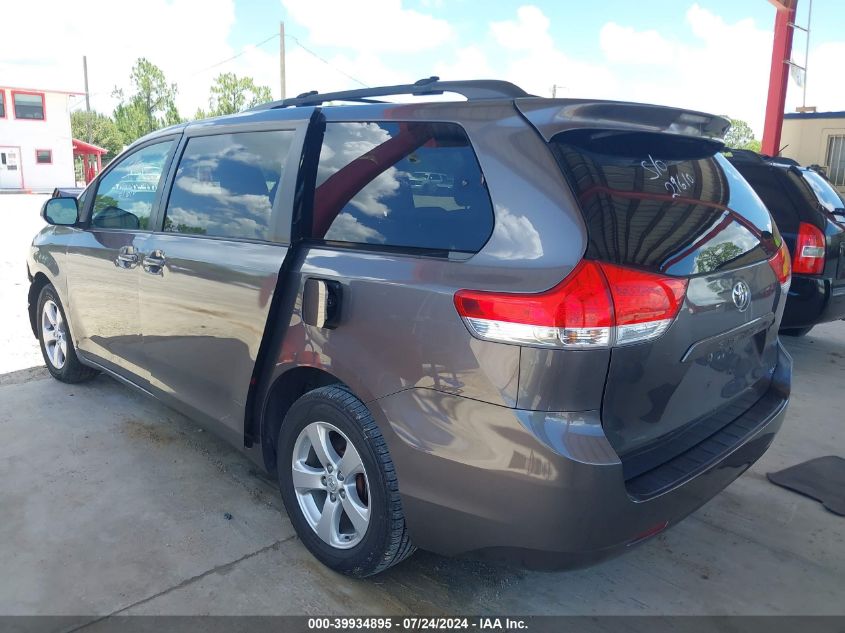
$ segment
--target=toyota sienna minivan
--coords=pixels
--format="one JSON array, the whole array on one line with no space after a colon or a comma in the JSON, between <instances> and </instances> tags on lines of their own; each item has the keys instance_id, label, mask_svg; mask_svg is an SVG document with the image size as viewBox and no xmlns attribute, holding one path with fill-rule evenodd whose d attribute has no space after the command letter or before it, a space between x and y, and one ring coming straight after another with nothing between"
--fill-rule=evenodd
<instances>
[{"instance_id":1,"label":"toyota sienna minivan","mask_svg":"<svg viewBox=\"0 0 845 633\"><path fill-rule=\"evenodd\" d=\"M79 197L49 199L41 212L49 225L35 237L28 262L30 316L50 373L70 383L104 372L153 396L222 434L278 479L287 512L300 538L316 557L332 568L358 577L378 573L422 548L443 554L496 559L545 568L588 564L625 551L683 519L727 486L763 454L781 424L790 395L791 361L777 338L790 278L790 257L766 207L720 152L729 121L703 113L632 103L534 97L501 81L442 82L434 77L414 84L326 94L308 93L238 114L166 128L142 138L117 157ZM435 189L413 187L412 173L442 173L452 185ZM424 100L441 93L458 93L463 101ZM401 103L381 101L402 94L418 95Z\"/></svg>"}]
</instances>

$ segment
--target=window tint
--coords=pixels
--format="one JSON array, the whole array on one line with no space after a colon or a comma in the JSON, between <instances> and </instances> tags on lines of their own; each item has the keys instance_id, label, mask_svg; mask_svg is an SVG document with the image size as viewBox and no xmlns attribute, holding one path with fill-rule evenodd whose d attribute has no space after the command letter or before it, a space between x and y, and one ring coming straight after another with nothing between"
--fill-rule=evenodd
<instances>
[{"instance_id":1,"label":"window tint","mask_svg":"<svg viewBox=\"0 0 845 633\"><path fill-rule=\"evenodd\" d=\"M44 94L13 93L15 117L19 119L30 119L41 120L45 119L44 104Z\"/></svg>"},{"instance_id":2,"label":"window tint","mask_svg":"<svg viewBox=\"0 0 845 633\"><path fill-rule=\"evenodd\" d=\"M800 216L800 212L794 202L796 192L789 192L790 188L794 187L794 183L790 183L786 169L763 164L749 164L737 162L735 166L765 204L780 229L787 232L797 232Z\"/></svg>"},{"instance_id":3,"label":"window tint","mask_svg":"<svg viewBox=\"0 0 845 633\"><path fill-rule=\"evenodd\" d=\"M167 207L164 230L178 233L267 240L271 240L270 223L272 206L277 192L294 135L294 131L264 131L196 137L189 140L179 164Z\"/></svg>"},{"instance_id":4,"label":"window tint","mask_svg":"<svg viewBox=\"0 0 845 633\"><path fill-rule=\"evenodd\" d=\"M493 211L487 188L475 155L463 130L457 124L439 123L352 122L327 124L321 152L316 182L312 236L326 240L447 251L477 252L487 240L493 228Z\"/></svg>"},{"instance_id":5,"label":"window tint","mask_svg":"<svg viewBox=\"0 0 845 633\"><path fill-rule=\"evenodd\" d=\"M52 150L36 150L36 164L52 164Z\"/></svg>"},{"instance_id":6,"label":"window tint","mask_svg":"<svg viewBox=\"0 0 845 633\"><path fill-rule=\"evenodd\" d=\"M812 170L802 171L802 176L812 189L821 203L828 211L833 212L841 210L845 207L845 201L841 195L835 190L828 180Z\"/></svg>"},{"instance_id":7,"label":"window tint","mask_svg":"<svg viewBox=\"0 0 845 633\"><path fill-rule=\"evenodd\" d=\"M174 141L166 141L144 147L123 159L101 178L94 200L91 223L92 227L134 230L150 230L149 221L153 205L161 180L166 160Z\"/></svg>"},{"instance_id":8,"label":"window tint","mask_svg":"<svg viewBox=\"0 0 845 633\"><path fill-rule=\"evenodd\" d=\"M705 139L687 138L666 134L618 132L607 130L582 130L562 133L551 140L552 149L581 206L589 234L587 257L607 262L636 266L671 275L684 276L734 268L764 260L776 251L773 226L768 212L746 182L719 152L720 144Z\"/></svg>"}]
</instances>

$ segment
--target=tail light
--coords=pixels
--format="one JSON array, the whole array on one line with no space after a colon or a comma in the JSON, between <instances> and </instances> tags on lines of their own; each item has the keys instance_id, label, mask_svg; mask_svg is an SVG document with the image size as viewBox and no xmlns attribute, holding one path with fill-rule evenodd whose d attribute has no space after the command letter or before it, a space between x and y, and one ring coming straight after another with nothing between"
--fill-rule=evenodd
<instances>
[{"instance_id":1,"label":"tail light","mask_svg":"<svg viewBox=\"0 0 845 633\"><path fill-rule=\"evenodd\" d=\"M792 265L793 272L807 274L822 274L825 261L825 238L823 232L818 228L808 223L800 222L796 244L795 255Z\"/></svg>"},{"instance_id":2,"label":"tail light","mask_svg":"<svg viewBox=\"0 0 845 633\"><path fill-rule=\"evenodd\" d=\"M560 348L594 348L629 344L658 337L669 327L680 310L686 290L687 281L614 265L584 260L560 284L545 292L530 294L502 293L468 290L459 290L454 297L456 309L473 335L482 339L508 343Z\"/></svg>"},{"instance_id":3,"label":"tail light","mask_svg":"<svg viewBox=\"0 0 845 633\"><path fill-rule=\"evenodd\" d=\"M779 283L786 293L791 277L791 265L790 256L785 242L781 241L781 244L774 256L769 259L769 263Z\"/></svg>"}]
</instances>

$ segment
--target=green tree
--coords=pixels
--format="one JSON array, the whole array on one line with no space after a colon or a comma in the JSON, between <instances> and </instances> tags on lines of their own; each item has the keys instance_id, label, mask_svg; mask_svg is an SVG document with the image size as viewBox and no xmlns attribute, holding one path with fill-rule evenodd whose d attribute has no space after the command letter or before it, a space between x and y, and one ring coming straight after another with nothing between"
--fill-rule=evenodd
<instances>
[{"instance_id":1,"label":"green tree","mask_svg":"<svg viewBox=\"0 0 845 633\"><path fill-rule=\"evenodd\" d=\"M108 161L121 151L123 144L121 135L114 121L106 115L93 111L76 111L71 113L72 136L109 150L103 159Z\"/></svg>"},{"instance_id":2,"label":"green tree","mask_svg":"<svg viewBox=\"0 0 845 633\"><path fill-rule=\"evenodd\" d=\"M730 118L731 126L725 138L725 142L728 147L736 149L744 149L759 152L761 148L761 142L755 138L752 128L744 120Z\"/></svg>"},{"instance_id":3,"label":"green tree","mask_svg":"<svg viewBox=\"0 0 845 633\"><path fill-rule=\"evenodd\" d=\"M130 76L130 89L128 94L116 86L112 96L120 101L114 112L114 119L124 143L128 144L140 137L162 127L182 122L174 102L177 92L176 84L168 84L162 70L145 58L139 58L133 67Z\"/></svg>"},{"instance_id":4,"label":"green tree","mask_svg":"<svg viewBox=\"0 0 845 633\"><path fill-rule=\"evenodd\" d=\"M216 116L233 114L271 100L272 96L269 87L255 84L254 80L250 77L239 77L233 73L222 73L216 77L210 90L209 105L210 109L208 113L198 110L197 114L202 114L206 116Z\"/></svg>"},{"instance_id":5,"label":"green tree","mask_svg":"<svg viewBox=\"0 0 845 633\"><path fill-rule=\"evenodd\" d=\"M717 270L726 263L740 256L743 252L741 248L732 242L725 242L714 246L708 247L703 249L696 258L696 273L711 272Z\"/></svg>"}]
</instances>

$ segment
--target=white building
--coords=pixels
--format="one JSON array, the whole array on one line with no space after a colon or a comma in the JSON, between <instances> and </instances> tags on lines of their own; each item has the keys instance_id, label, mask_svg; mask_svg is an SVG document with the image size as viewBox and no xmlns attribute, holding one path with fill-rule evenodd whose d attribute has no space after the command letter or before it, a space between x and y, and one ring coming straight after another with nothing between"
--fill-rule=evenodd
<instances>
[{"instance_id":1,"label":"white building","mask_svg":"<svg viewBox=\"0 0 845 633\"><path fill-rule=\"evenodd\" d=\"M37 90L14 87L0 86L0 190L18 190L47 191L60 186L66 187L75 185L74 160L69 103L74 93L49 90Z\"/></svg>"}]
</instances>

